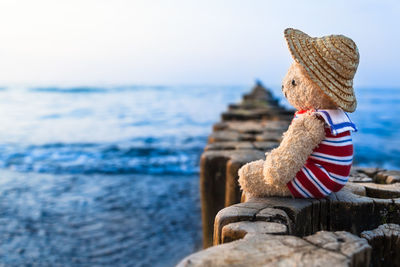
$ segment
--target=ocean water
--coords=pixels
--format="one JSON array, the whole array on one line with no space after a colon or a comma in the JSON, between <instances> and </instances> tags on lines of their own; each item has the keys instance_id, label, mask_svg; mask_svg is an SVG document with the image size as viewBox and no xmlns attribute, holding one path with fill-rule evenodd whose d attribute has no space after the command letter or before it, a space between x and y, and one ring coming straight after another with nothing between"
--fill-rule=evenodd
<instances>
[{"instance_id":1,"label":"ocean water","mask_svg":"<svg viewBox=\"0 0 400 267\"><path fill-rule=\"evenodd\" d=\"M0 94L0 264L19 266L23 265L102 266L172 266L185 256L201 248L201 224L198 179L198 162L212 125L216 122L228 103L238 101L247 87L132 86L128 87L93 88L31 88L4 88Z\"/></svg>"},{"instance_id":2,"label":"ocean water","mask_svg":"<svg viewBox=\"0 0 400 267\"><path fill-rule=\"evenodd\" d=\"M213 124L219 120L220 113L226 109L228 103L238 102L250 86L123 86L114 87L6 87L0 90L0 241L0 263L7 265L43 265L84 266L90 265L115 266L172 266L185 256L201 248L201 230L198 181L199 159ZM356 90L359 104L357 111L350 115L360 130L353 135L355 146L355 164L363 166L377 166L394 169L400 169L400 89L387 89L361 88ZM277 97L282 97L277 86L272 89Z\"/></svg>"}]
</instances>

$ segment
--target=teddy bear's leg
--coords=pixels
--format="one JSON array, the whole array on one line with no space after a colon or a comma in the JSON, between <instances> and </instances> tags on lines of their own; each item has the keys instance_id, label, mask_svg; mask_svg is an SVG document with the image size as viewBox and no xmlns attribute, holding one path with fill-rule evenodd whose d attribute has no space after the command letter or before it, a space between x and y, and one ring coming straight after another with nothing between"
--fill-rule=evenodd
<instances>
[{"instance_id":1,"label":"teddy bear's leg","mask_svg":"<svg viewBox=\"0 0 400 267\"><path fill-rule=\"evenodd\" d=\"M243 191L246 195L246 200L252 197L273 196L291 196L290 192L286 186L286 185L277 186L272 184L270 185L266 183L263 176L263 172L264 160L258 160L246 164L239 169L239 183Z\"/></svg>"}]
</instances>

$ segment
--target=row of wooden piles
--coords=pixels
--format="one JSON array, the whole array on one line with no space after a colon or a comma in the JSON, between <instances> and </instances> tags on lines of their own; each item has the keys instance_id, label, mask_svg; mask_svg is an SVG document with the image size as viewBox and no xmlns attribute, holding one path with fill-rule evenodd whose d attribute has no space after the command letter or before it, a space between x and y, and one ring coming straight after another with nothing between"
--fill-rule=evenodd
<instances>
[{"instance_id":1,"label":"row of wooden piles","mask_svg":"<svg viewBox=\"0 0 400 267\"><path fill-rule=\"evenodd\" d=\"M293 111L283 108L273 96L261 84L257 84L249 94L245 94L241 103L229 105L228 111L222 114L222 121L214 125L213 130L201 159L200 185L202 210L203 236L204 250L189 256L180 262L180 266L309 266L395 266L400 266L400 217L400 171L389 171L377 168L353 168L350 181L343 190L324 199L298 199L273 197L254 199L241 203L241 194L238 183L238 169L248 162L265 157L266 152L278 146L282 135L293 117Z\"/></svg>"}]
</instances>

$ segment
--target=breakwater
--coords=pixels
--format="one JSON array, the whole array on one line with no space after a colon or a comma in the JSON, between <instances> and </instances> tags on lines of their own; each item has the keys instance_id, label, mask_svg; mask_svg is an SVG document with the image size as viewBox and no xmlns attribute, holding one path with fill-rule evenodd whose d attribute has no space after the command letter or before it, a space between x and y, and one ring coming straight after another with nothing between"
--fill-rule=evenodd
<instances>
[{"instance_id":1,"label":"breakwater","mask_svg":"<svg viewBox=\"0 0 400 267\"><path fill-rule=\"evenodd\" d=\"M202 266L206 263L210 266L227 266L233 264L241 266L260 266L280 264L284 265L313 266L317 265L354 266L398 266L400 262L399 254L400 212L400 172L374 168L353 168L349 182L344 189L324 199L297 199L273 197L254 199L241 203L241 193L239 189L237 170L247 162L265 157L264 153L279 145L281 135L287 129L294 112L280 106L269 91L258 84L250 93L244 96L240 104L230 105L228 111L222 114L222 122L215 124L207 146L201 158L200 188L201 194L203 233L203 244L206 249L190 256L181 261L180 266Z\"/></svg>"}]
</instances>

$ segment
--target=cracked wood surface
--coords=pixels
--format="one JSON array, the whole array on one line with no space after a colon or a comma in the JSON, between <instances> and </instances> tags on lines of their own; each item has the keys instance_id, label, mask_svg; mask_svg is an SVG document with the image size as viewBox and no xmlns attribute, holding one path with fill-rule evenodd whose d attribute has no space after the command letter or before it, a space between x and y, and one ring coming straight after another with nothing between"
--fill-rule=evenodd
<instances>
[{"instance_id":1,"label":"cracked wood surface","mask_svg":"<svg viewBox=\"0 0 400 267\"><path fill-rule=\"evenodd\" d=\"M181 261L178 265L179 267L214 266L305 266L309 267L316 266L368 266L370 259L370 253L371 249L366 240L355 236L345 232L326 232L322 231L310 236L303 238L288 235L252 234L248 234L242 239L221 245L212 247L191 255Z\"/></svg>"},{"instance_id":2,"label":"cracked wood surface","mask_svg":"<svg viewBox=\"0 0 400 267\"><path fill-rule=\"evenodd\" d=\"M286 225L280 223L261 221L245 221L241 222L231 223L226 225L222 228L221 241L222 243L226 243L230 242L244 238L248 234L278 234L283 235L289 233Z\"/></svg>"},{"instance_id":3,"label":"cracked wood surface","mask_svg":"<svg viewBox=\"0 0 400 267\"><path fill-rule=\"evenodd\" d=\"M372 248L372 254L371 265L375 267L386 266L384 267L400 266L400 226L395 224L384 224L373 230L367 231L362 232L361 237L365 238L368 242Z\"/></svg>"}]
</instances>

